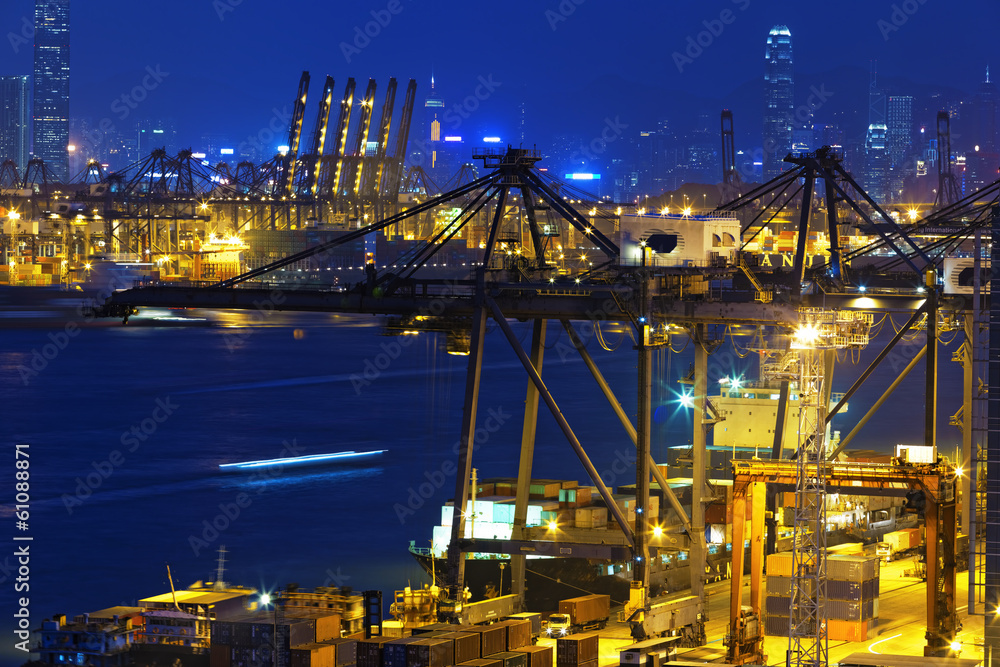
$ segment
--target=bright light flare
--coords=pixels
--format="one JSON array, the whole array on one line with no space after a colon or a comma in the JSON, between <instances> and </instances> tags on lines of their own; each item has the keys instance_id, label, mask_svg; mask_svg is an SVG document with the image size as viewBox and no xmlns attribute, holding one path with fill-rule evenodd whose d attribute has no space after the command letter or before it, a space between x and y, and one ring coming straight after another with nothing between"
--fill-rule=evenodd
<instances>
[{"instance_id":1,"label":"bright light flare","mask_svg":"<svg viewBox=\"0 0 1000 667\"><path fill-rule=\"evenodd\" d=\"M558 525L556 521L549 521L547 525L548 530L551 531L555 531L558 527Z\"/></svg>"},{"instance_id":2,"label":"bright light flare","mask_svg":"<svg viewBox=\"0 0 1000 667\"><path fill-rule=\"evenodd\" d=\"M654 537L661 537L663 533L662 527L656 525L653 529L653 533Z\"/></svg>"},{"instance_id":3,"label":"bright light flare","mask_svg":"<svg viewBox=\"0 0 1000 667\"><path fill-rule=\"evenodd\" d=\"M680 405L685 408L694 408L693 395L685 391L680 395L679 400Z\"/></svg>"},{"instance_id":4,"label":"bright light flare","mask_svg":"<svg viewBox=\"0 0 1000 667\"><path fill-rule=\"evenodd\" d=\"M809 323L800 326L793 335L794 345L799 348L810 347L817 343L820 338L820 331L814 324Z\"/></svg>"}]
</instances>

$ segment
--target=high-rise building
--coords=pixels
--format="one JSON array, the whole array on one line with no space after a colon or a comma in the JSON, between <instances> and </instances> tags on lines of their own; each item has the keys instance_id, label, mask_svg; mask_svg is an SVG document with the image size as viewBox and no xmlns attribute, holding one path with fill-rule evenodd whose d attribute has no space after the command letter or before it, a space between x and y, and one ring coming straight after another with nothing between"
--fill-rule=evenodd
<instances>
[{"instance_id":1,"label":"high-rise building","mask_svg":"<svg viewBox=\"0 0 1000 667\"><path fill-rule=\"evenodd\" d=\"M435 88L435 81L432 73L430 91L424 105L425 123L425 128L423 140L423 167L429 171L435 171L439 166L439 153L443 139L443 132L441 124L444 114L444 103Z\"/></svg>"},{"instance_id":2,"label":"high-rise building","mask_svg":"<svg viewBox=\"0 0 1000 667\"><path fill-rule=\"evenodd\" d=\"M15 162L20 170L24 170L28 162L30 150L30 76L2 76L0 80L0 161L11 159Z\"/></svg>"},{"instance_id":3,"label":"high-rise building","mask_svg":"<svg viewBox=\"0 0 1000 667\"><path fill-rule=\"evenodd\" d=\"M69 177L68 153L69 137L69 69L70 47L70 0L36 0L35 9L34 87L33 106L33 155L44 160L56 181L66 182Z\"/></svg>"},{"instance_id":4,"label":"high-rise building","mask_svg":"<svg viewBox=\"0 0 1000 667\"><path fill-rule=\"evenodd\" d=\"M886 139L890 165L889 189L892 201L897 201L901 194L905 177L915 174L915 163L908 163L907 159L911 153L913 125L912 117L913 97L902 95L893 95L888 97L887 104L887 135Z\"/></svg>"},{"instance_id":5,"label":"high-rise building","mask_svg":"<svg viewBox=\"0 0 1000 667\"><path fill-rule=\"evenodd\" d=\"M884 205L890 200L888 195L890 160L887 145L887 126L883 124L870 124L867 131L865 147L865 167L862 184L868 194L878 203Z\"/></svg>"},{"instance_id":6,"label":"high-rise building","mask_svg":"<svg viewBox=\"0 0 1000 667\"><path fill-rule=\"evenodd\" d=\"M782 161L791 150L792 144L793 102L793 68L791 35L787 26L780 25L773 27L768 36L765 54L765 78L764 95L765 99L763 145L763 179L768 180L780 174L786 166Z\"/></svg>"}]
</instances>

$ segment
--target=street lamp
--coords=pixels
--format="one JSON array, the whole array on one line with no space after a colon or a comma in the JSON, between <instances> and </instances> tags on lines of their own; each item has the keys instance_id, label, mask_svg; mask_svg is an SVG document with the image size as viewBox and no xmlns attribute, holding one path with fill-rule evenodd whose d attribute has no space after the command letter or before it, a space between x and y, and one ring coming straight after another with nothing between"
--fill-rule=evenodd
<instances>
[{"instance_id":1,"label":"street lamp","mask_svg":"<svg viewBox=\"0 0 1000 667\"><path fill-rule=\"evenodd\" d=\"M263 593L260 597L260 603L266 607L274 601L273 609L272 624L271 648L272 666L277 667L277 648L276 627L277 605L277 600L273 599L271 595L267 593Z\"/></svg>"}]
</instances>

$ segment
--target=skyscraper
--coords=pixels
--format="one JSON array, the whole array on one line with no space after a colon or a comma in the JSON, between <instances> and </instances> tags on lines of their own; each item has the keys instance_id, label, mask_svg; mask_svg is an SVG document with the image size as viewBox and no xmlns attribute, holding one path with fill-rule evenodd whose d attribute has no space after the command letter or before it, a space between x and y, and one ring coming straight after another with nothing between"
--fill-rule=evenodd
<instances>
[{"instance_id":1,"label":"skyscraper","mask_svg":"<svg viewBox=\"0 0 1000 667\"><path fill-rule=\"evenodd\" d=\"M425 101L425 131L424 135L425 147L425 167L432 171L438 166L439 150L443 139L442 134L441 122L444 112L444 102L440 97L435 89L435 81L432 73L430 93Z\"/></svg>"},{"instance_id":2,"label":"skyscraper","mask_svg":"<svg viewBox=\"0 0 1000 667\"><path fill-rule=\"evenodd\" d=\"M765 55L765 78L764 95L765 99L763 145L763 179L768 180L780 174L784 167L782 160L791 151L793 114L793 68L791 35L787 26L779 25L772 28L767 39Z\"/></svg>"},{"instance_id":3,"label":"skyscraper","mask_svg":"<svg viewBox=\"0 0 1000 667\"><path fill-rule=\"evenodd\" d=\"M912 115L913 97L902 95L893 95L888 97L887 110L887 149L889 154L890 168L890 178L889 187L892 200L897 201L901 193L905 177L915 173L915 163L908 166L906 160L911 149L912 139Z\"/></svg>"},{"instance_id":4,"label":"skyscraper","mask_svg":"<svg viewBox=\"0 0 1000 667\"><path fill-rule=\"evenodd\" d=\"M36 157L43 159L56 181L68 181L69 107L70 0L36 0L35 11L34 88L33 113L33 152Z\"/></svg>"},{"instance_id":5,"label":"skyscraper","mask_svg":"<svg viewBox=\"0 0 1000 667\"><path fill-rule=\"evenodd\" d=\"M0 161L11 159L15 162L20 170L24 170L29 159L30 139L30 76L5 76L0 78Z\"/></svg>"},{"instance_id":6,"label":"skyscraper","mask_svg":"<svg viewBox=\"0 0 1000 667\"><path fill-rule=\"evenodd\" d=\"M887 204L889 200L889 171L890 159L887 144L887 138L888 130L886 124L870 124L866 135L865 152L866 157L864 174L862 178L862 185L868 194L879 204Z\"/></svg>"}]
</instances>

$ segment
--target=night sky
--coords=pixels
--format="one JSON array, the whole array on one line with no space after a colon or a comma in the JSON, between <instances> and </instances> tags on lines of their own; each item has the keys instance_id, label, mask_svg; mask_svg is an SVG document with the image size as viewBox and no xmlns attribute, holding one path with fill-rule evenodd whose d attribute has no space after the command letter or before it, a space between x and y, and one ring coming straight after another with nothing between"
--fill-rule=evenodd
<instances>
[{"instance_id":1,"label":"night sky","mask_svg":"<svg viewBox=\"0 0 1000 667\"><path fill-rule=\"evenodd\" d=\"M290 105L302 69L312 71L313 109L326 73L336 77L338 97L348 76L356 77L362 90L366 78L375 76L383 87L388 77L419 80L418 101L425 98L432 69L448 107L474 93L482 77L500 84L478 107L468 131L492 132L513 139L512 117L519 102L526 102L530 141L544 142L565 126L580 132L599 132L605 114L632 112L640 124L689 102L688 97L713 100L711 104L758 110L760 99L747 99L746 85L762 80L764 43L771 26L786 23L793 33L796 75L802 80L839 68L854 68L860 91L872 58L884 77L974 92L992 58L1000 77L1000 64L989 27L1000 22L1000 4L994 0L947 2L940 0L845 0L831 4L729 0L611 3L594 0L516 0L500 3L390 1L321 3L302 0L180 0L164 1L107 0L75 3L72 12L72 116L96 119L111 115L113 101L143 82L147 66L165 74L132 117L171 116L185 138L208 133L229 133L238 139L266 125L276 105ZM31 73L30 21L34 3L30 0L5 0L0 6L0 74ZM373 32L380 17L376 36L358 38L358 29ZM744 131L760 139L755 119Z\"/></svg>"}]
</instances>

